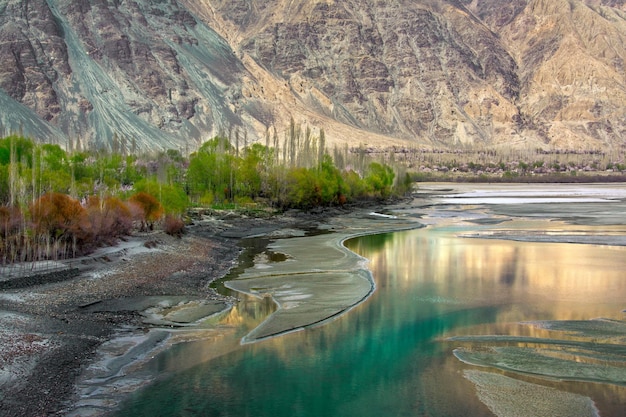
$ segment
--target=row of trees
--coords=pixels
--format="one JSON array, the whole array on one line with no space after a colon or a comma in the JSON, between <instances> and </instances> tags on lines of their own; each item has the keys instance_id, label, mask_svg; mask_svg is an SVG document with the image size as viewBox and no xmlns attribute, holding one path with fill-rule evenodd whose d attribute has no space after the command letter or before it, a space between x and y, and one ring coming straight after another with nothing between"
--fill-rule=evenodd
<instances>
[{"instance_id":1,"label":"row of trees","mask_svg":"<svg viewBox=\"0 0 626 417\"><path fill-rule=\"evenodd\" d=\"M310 157L301 157L298 163L277 158L277 149L255 143L240 152L231 146L227 139L216 137L202 145L198 151L191 155L186 175L187 192L192 202L203 204L217 203L226 201L244 203L259 201L280 208L311 208L317 206L342 205L350 201L362 199L387 199L394 191L395 172L389 167L372 161L364 172L358 172L353 169L341 170L335 166L333 159L320 145L316 146L317 150L311 154L311 144L305 142L301 150L294 153Z\"/></svg>"},{"instance_id":2,"label":"row of trees","mask_svg":"<svg viewBox=\"0 0 626 417\"><path fill-rule=\"evenodd\" d=\"M361 157L351 162L347 152L334 151L334 158L341 160L341 170L326 150L323 130L314 138L309 129L302 131L293 123L280 147L275 131L272 139L268 133L265 146L257 143L240 148L224 137L214 137L187 158L178 151L170 150L152 155L125 155L111 152L79 151L68 153L57 145L35 143L29 139L18 136L10 136L0 140L0 260L2 264L72 257L113 241L137 228L146 229L162 219L167 231L174 233L181 231L183 215L191 205L258 204L283 209L292 207L306 209L322 205L342 205L357 199L385 199L394 193L395 172L388 166L374 162L365 165Z\"/></svg>"},{"instance_id":3,"label":"row of trees","mask_svg":"<svg viewBox=\"0 0 626 417\"><path fill-rule=\"evenodd\" d=\"M148 191L140 188L154 188L154 182L166 184L181 183L186 167L185 158L177 151L162 152L155 155L126 155L93 151L67 153L59 145L45 144L36 144L32 140L17 136L10 136L0 140L0 205L17 206L24 207L46 192L57 192L67 194L77 199L82 199L92 195L97 195L102 198L109 195L124 198L128 197L132 191Z\"/></svg>"}]
</instances>

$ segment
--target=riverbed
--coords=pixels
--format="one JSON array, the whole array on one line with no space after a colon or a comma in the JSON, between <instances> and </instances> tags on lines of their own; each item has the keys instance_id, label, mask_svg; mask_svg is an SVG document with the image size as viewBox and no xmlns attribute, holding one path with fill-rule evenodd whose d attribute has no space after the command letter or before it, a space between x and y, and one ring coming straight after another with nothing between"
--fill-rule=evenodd
<instances>
[{"instance_id":1,"label":"riverbed","mask_svg":"<svg viewBox=\"0 0 626 417\"><path fill-rule=\"evenodd\" d=\"M422 184L414 200L383 212L365 212L327 219L312 236L275 236L267 249L256 254L253 264L229 279L225 286L241 294L234 308L212 316L195 329L176 330L168 348L136 369L127 368L115 384L129 392L117 415L349 416L360 415L512 416L516 415L619 416L626 401L626 357L625 346L626 252L626 193L624 185L561 186L557 185L472 185ZM140 390L131 381L152 381ZM98 397L85 395L85 404Z\"/></svg>"}]
</instances>

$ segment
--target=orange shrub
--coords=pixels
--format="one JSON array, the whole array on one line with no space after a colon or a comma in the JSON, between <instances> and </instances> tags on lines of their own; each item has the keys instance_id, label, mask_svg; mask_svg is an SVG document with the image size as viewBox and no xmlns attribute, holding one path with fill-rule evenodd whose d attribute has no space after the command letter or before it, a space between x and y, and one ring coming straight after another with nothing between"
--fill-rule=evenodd
<instances>
[{"instance_id":1,"label":"orange shrub","mask_svg":"<svg viewBox=\"0 0 626 417\"><path fill-rule=\"evenodd\" d=\"M140 192L130 197L129 204L133 205L139 208L139 214L142 216L138 219L141 221L141 229L145 230L146 223L151 231L152 231L154 222L160 219L163 213L163 208L157 199L150 195L144 192Z\"/></svg>"},{"instance_id":2,"label":"orange shrub","mask_svg":"<svg viewBox=\"0 0 626 417\"><path fill-rule=\"evenodd\" d=\"M85 210L78 201L65 194L57 193L47 193L31 204L30 208L31 220L35 234L47 234L54 239L61 239L74 240L80 242L89 240L90 231L90 227Z\"/></svg>"},{"instance_id":3,"label":"orange shrub","mask_svg":"<svg viewBox=\"0 0 626 417\"><path fill-rule=\"evenodd\" d=\"M20 224L22 219L22 215L19 209L15 207L10 207L0 206L0 237L6 237L14 233L20 229Z\"/></svg>"}]
</instances>

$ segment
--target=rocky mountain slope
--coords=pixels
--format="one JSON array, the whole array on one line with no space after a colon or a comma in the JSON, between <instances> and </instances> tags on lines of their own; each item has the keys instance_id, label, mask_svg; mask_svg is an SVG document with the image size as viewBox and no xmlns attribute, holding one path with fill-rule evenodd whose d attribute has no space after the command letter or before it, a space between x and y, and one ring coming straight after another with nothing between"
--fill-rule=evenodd
<instances>
[{"instance_id":1,"label":"rocky mountain slope","mask_svg":"<svg viewBox=\"0 0 626 417\"><path fill-rule=\"evenodd\" d=\"M329 142L383 146L398 144L440 147L534 146L574 149L624 147L626 135L626 0L390 0L159 0L71 0L0 0L0 133L22 131L40 140L55 141L69 147L93 147L191 150L217 132L236 132L248 141L264 140L266 129L275 127L280 138L291 120L325 130Z\"/></svg>"}]
</instances>

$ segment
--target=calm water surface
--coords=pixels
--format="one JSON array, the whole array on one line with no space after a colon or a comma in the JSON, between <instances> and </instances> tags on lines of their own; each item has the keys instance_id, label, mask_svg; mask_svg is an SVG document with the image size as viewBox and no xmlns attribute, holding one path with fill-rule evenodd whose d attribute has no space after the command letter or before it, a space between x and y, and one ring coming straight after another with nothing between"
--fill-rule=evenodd
<instances>
[{"instance_id":1,"label":"calm water surface","mask_svg":"<svg viewBox=\"0 0 626 417\"><path fill-rule=\"evenodd\" d=\"M475 386L462 375L465 369L476 369L457 360L451 352L461 343L446 341L445 337L468 334L504 334L545 337L545 331L519 322L538 320L585 320L601 317L623 320L626 296L626 248L622 247L468 239L455 237L464 228L449 226L358 238L345 243L349 248L367 258L377 284L377 290L370 299L339 319L321 327L250 345L237 346L238 339L273 309L270 302L245 298L227 319L232 323L240 323L236 334L224 336L233 340L219 342L234 347L203 363L203 355L215 348L215 342L197 342L179 345L160 357L153 367L164 375L155 384L133 395L118 415L131 416L443 416L490 416L492 412L477 398ZM516 376L527 381L591 397L603 416L621 416L626 399L626 388L617 385L552 381Z\"/></svg>"}]
</instances>

